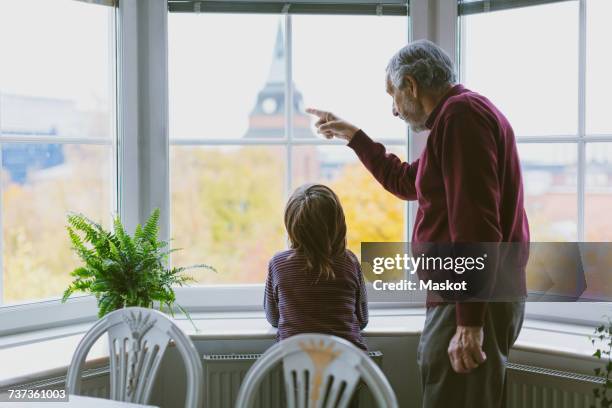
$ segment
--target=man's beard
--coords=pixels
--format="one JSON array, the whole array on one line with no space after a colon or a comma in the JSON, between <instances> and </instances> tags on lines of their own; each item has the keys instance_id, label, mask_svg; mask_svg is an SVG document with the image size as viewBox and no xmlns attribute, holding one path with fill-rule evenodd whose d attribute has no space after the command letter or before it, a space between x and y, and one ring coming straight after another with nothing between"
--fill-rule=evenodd
<instances>
[{"instance_id":1,"label":"man's beard","mask_svg":"<svg viewBox=\"0 0 612 408\"><path fill-rule=\"evenodd\" d=\"M409 124L410 128L413 132L422 132L426 130L428 130L428 128L426 127L424 122L420 123L416 123L406 122Z\"/></svg>"},{"instance_id":2,"label":"man's beard","mask_svg":"<svg viewBox=\"0 0 612 408\"><path fill-rule=\"evenodd\" d=\"M422 105L415 100L412 100L407 104L406 115L400 114L400 118L406 122L410 127L413 132L421 132L427 130L426 124L427 116Z\"/></svg>"}]
</instances>

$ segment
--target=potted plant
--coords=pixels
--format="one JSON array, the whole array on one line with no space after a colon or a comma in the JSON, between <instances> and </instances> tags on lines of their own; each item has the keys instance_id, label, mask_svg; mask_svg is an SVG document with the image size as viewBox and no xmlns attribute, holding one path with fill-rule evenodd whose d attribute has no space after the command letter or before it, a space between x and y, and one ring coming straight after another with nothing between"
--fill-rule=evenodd
<instances>
[{"instance_id":1,"label":"potted plant","mask_svg":"<svg viewBox=\"0 0 612 408\"><path fill-rule=\"evenodd\" d=\"M84 264L70 273L75 279L64 292L62 302L66 301L74 292L83 292L93 294L97 300L99 318L112 311L125 307L136 306L150 308L158 305L160 311L166 311L174 317L173 306L175 306L191 320L186 310L176 303L174 288L193 281L191 277L184 275L186 269L203 268L217 272L209 265L201 264L184 267L167 267L168 256L177 249L169 249L168 242L158 240L159 228L158 224L160 213L159 209L155 209L144 226L138 225L132 237L126 232L118 215L113 220L113 232L107 231L99 224L78 213L69 213L67 230L74 250Z\"/></svg>"},{"instance_id":2,"label":"potted plant","mask_svg":"<svg viewBox=\"0 0 612 408\"><path fill-rule=\"evenodd\" d=\"M600 385L592 390L595 404L590 405L593 408L600 406L603 408L612 407L612 395L609 394L612 389L612 321L608 318L606 322L595 328L593 335L590 338L593 345L596 349L592 355L603 363L603 367L598 367L594 369L595 375L601 379ZM596 405L598 402L600 405Z\"/></svg>"}]
</instances>

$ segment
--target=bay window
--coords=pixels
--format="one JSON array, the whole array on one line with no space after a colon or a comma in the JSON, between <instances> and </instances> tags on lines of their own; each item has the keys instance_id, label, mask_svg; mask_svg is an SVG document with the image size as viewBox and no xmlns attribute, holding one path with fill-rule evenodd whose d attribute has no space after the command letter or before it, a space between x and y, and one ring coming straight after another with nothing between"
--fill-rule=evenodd
<instances>
[{"instance_id":1,"label":"bay window","mask_svg":"<svg viewBox=\"0 0 612 408\"><path fill-rule=\"evenodd\" d=\"M65 228L67 211L81 212L108 227L112 213L117 211L116 192L115 49L115 9L107 5L68 0L27 0L0 3L0 77L1 223L0 306L39 301L60 296L71 280L69 273L77 264Z\"/></svg>"},{"instance_id":2,"label":"bay window","mask_svg":"<svg viewBox=\"0 0 612 408\"><path fill-rule=\"evenodd\" d=\"M526 210L529 219L532 241L607 242L612 238L609 211L612 205L612 130L607 96L612 89L606 77L612 67L609 51L612 36L608 20L612 13L612 2L596 0L539 1L534 2L498 0L484 1L459 1L459 48L461 77L466 86L486 96L494 102L508 118L515 131L523 174ZM544 318L567 319L598 319L610 310L610 303L557 304L533 303L528 306L528 313ZM587 286L586 296L597 300L608 283L600 274L590 273L590 260L606 254L592 254L592 248L584 245L582 255ZM604 258L598 258L600 263L595 270L605 264Z\"/></svg>"},{"instance_id":3,"label":"bay window","mask_svg":"<svg viewBox=\"0 0 612 408\"><path fill-rule=\"evenodd\" d=\"M612 14L612 4L605 1L589 0L548 1L529 3L498 0L465 2L459 3L460 23L460 54L462 81L468 86L490 98L507 116L514 128L519 148L525 185L525 202L534 241L607 241L612 237L606 223L608 208L612 207L612 176L610 172L612 131L609 116L604 118L604 112L609 104L605 95L612 89L604 76L612 67L609 54L603 51L610 47L610 27L603 20Z\"/></svg>"},{"instance_id":4,"label":"bay window","mask_svg":"<svg viewBox=\"0 0 612 408\"><path fill-rule=\"evenodd\" d=\"M361 241L403 241L407 235L406 206L379 186L359 162L355 154L339 140L329 141L316 134L313 119L304 112L307 106L328 109L356 123L375 138L382 140L401 157L406 157L407 127L391 115L391 100L385 92L385 65L394 52L406 43L408 36L407 17L392 14L406 14L406 6L401 4L380 6L380 16L352 14L376 14L376 5L336 5L336 9L319 9L320 5L303 3L287 4L286 15L255 13L244 5L225 5L230 9L214 10L215 3L197 2L200 13L185 9L184 3L170 1L168 23L168 50L169 70L171 231L176 246L183 249L172 257L177 265L206 262L218 269L217 275L206 271L195 276L200 285L263 284L267 273L267 263L274 253L288 247L283 218L284 205L290 193L302 183L315 182L327 184L339 194L347 217L349 248L359 256Z\"/></svg>"},{"instance_id":5,"label":"bay window","mask_svg":"<svg viewBox=\"0 0 612 408\"><path fill-rule=\"evenodd\" d=\"M385 91L385 67L390 57L411 39L428 38L442 45L454 60L465 85L491 99L508 117L515 130L524 179L525 202L534 241L611 241L612 229L612 125L607 98L612 92L610 48L612 4L607 0L497 0L445 1L413 0L314 2L300 0L237 2L169 0L134 1L27 0L0 3L0 98L1 200L0 329L19 330L21 320L35 316L38 302L73 319L94 317L93 298L83 297L89 308L67 309L57 301L77 264L64 229L67 211L81 212L109 227L112 213L120 213L129 229L146 218L152 208L162 207L162 239L173 238L173 265L208 263L219 272L195 271L196 286L177 290L179 303L193 310L259 308L269 259L288 244L282 216L289 193L306 182L326 183L339 194L347 217L349 248L359 256L361 241L408 241L414 209L383 190L342 140L326 140L315 132L314 119L305 113L306 106L329 110L354 123L405 161L416 159L424 142L391 113L392 101ZM582 319L575 303L558 306L530 305L532 317ZM589 303L587 313L600 313L596 306Z\"/></svg>"}]
</instances>

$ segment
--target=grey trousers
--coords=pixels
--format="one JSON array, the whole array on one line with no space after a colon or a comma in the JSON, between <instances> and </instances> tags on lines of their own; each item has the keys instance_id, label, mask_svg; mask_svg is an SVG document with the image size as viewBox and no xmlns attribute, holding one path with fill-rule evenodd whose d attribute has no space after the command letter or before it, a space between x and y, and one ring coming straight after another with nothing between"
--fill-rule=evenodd
<instances>
[{"instance_id":1,"label":"grey trousers","mask_svg":"<svg viewBox=\"0 0 612 408\"><path fill-rule=\"evenodd\" d=\"M468 374L458 374L452 369L447 352L449 343L456 330L455 304L447 304L428 308L424 327L417 353L423 396L423 408L505 408L505 365L511 347L517 338L523 323L524 313L524 302L501 303L496 302L488 304L484 327L484 338L483 349L487 357L487 361Z\"/></svg>"}]
</instances>

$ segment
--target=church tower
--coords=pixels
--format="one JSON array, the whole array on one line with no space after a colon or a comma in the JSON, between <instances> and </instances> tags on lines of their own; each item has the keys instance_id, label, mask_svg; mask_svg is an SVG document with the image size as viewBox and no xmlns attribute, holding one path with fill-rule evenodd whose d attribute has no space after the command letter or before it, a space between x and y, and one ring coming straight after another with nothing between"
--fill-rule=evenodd
<instances>
[{"instance_id":1,"label":"church tower","mask_svg":"<svg viewBox=\"0 0 612 408\"><path fill-rule=\"evenodd\" d=\"M255 105L249 116L249 128L243 137L248 139L261 138L283 138L285 134L285 52L282 29L279 22L273 56L267 80L263 87L258 93ZM292 165L292 183L294 188L306 182L316 182L320 177L320 162L317 147L312 145L293 146ZM293 83L293 90L292 106L293 114L293 139L313 139L317 137L310 128L311 117L304 112L302 94Z\"/></svg>"},{"instance_id":2,"label":"church tower","mask_svg":"<svg viewBox=\"0 0 612 408\"><path fill-rule=\"evenodd\" d=\"M244 136L246 138L284 138L285 90L285 53L282 28L279 22L273 56L267 80L263 88L259 91L255 105L249 116L249 128ZM294 82L292 103L293 115L293 138L316 138L310 127L310 118L304 111L302 96L301 92L297 89Z\"/></svg>"}]
</instances>

